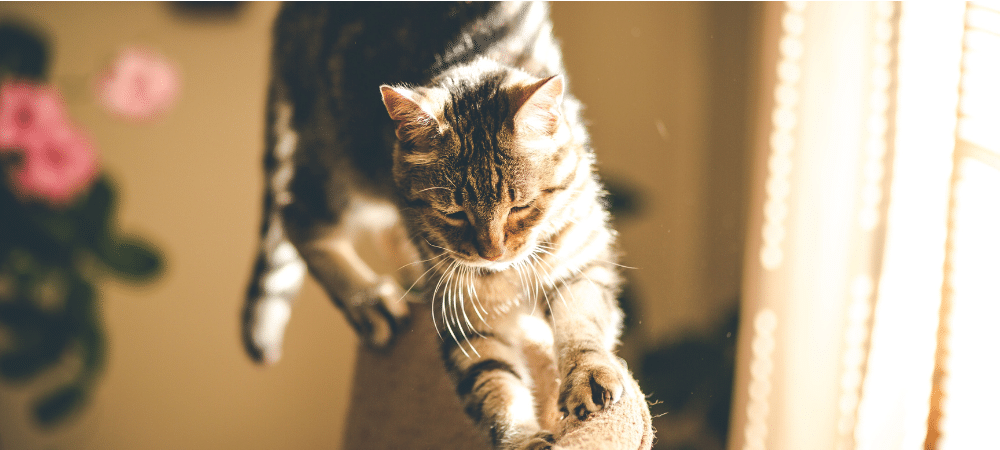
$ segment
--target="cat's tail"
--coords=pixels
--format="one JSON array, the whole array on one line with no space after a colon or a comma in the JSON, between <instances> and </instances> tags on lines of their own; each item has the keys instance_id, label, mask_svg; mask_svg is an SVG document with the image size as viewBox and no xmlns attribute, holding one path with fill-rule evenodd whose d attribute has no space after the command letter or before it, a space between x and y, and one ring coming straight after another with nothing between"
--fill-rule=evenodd
<instances>
[{"instance_id":1,"label":"cat's tail","mask_svg":"<svg viewBox=\"0 0 1000 450\"><path fill-rule=\"evenodd\" d=\"M242 336L244 345L250 357L258 363L273 364L280 359L284 334L291 312L292 305L300 290L307 271L306 264L294 246L288 239L284 229L281 210L289 201L288 185L293 169L292 157L296 146L297 135L290 127L291 106L281 100L272 86L269 104L265 162L266 181L260 243L242 314Z\"/></svg>"}]
</instances>

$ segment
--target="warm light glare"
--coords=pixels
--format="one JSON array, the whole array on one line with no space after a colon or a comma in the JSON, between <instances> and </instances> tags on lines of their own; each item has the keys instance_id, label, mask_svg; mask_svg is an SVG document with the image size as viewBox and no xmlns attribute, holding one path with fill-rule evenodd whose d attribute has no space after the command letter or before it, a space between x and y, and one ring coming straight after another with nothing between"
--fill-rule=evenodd
<instances>
[{"instance_id":1,"label":"warm light glare","mask_svg":"<svg viewBox=\"0 0 1000 450\"><path fill-rule=\"evenodd\" d=\"M787 233L785 223L788 213L787 203L790 195L790 175L792 171L792 162L791 155L795 147L794 135L797 123L795 112L799 103L798 82L801 75L800 63L803 51L802 34L805 27L804 13L805 2L788 2L781 20L783 35L779 43L780 59L777 69L778 80L774 93L775 106L772 115L772 131L769 139L770 149L770 156L768 160L768 178L765 184L767 199L764 206L764 216L765 222L762 228L762 245L759 258L763 267L769 270L776 270L784 260L783 244Z\"/></svg>"},{"instance_id":2,"label":"warm light glare","mask_svg":"<svg viewBox=\"0 0 1000 450\"><path fill-rule=\"evenodd\" d=\"M1000 420L1000 410L996 406L1000 401L1000 359L997 355L996 321L1000 316L1000 83L1000 4L990 7L975 2L968 4L958 129L958 147L959 161L953 199L945 296L948 305L942 339L941 416L936 450L960 450L974 448L1000 448L1000 440L993 429Z\"/></svg>"},{"instance_id":3,"label":"warm light glare","mask_svg":"<svg viewBox=\"0 0 1000 450\"><path fill-rule=\"evenodd\" d=\"M878 290L870 353L856 433L857 448L867 450L922 449L926 433L943 276L948 202L955 139L961 48L965 4L956 2L922 3L905 3L901 4L895 153L882 277Z\"/></svg>"},{"instance_id":4,"label":"warm light glare","mask_svg":"<svg viewBox=\"0 0 1000 450\"><path fill-rule=\"evenodd\" d=\"M767 421L770 411L769 397L772 390L772 385L770 381L774 368L773 355L776 343L774 339L778 318L774 311L769 309L762 309L754 318L753 323L754 337L751 345L752 357L750 369L750 378L748 390L749 400L746 410L747 421L744 433L744 441L743 450L765 450L768 433Z\"/></svg>"},{"instance_id":5,"label":"warm light glare","mask_svg":"<svg viewBox=\"0 0 1000 450\"><path fill-rule=\"evenodd\" d=\"M1000 82L1000 5L993 9L973 3L969 8L967 29L964 43L966 48L963 60L962 90L963 94L960 103L959 138L991 153L1000 159Z\"/></svg>"},{"instance_id":6,"label":"warm light glare","mask_svg":"<svg viewBox=\"0 0 1000 450\"><path fill-rule=\"evenodd\" d=\"M1000 170L971 158L964 158L959 166L959 179L955 189L949 278L951 304L947 329L944 393L938 450L958 450L1000 447L1000 440L995 431L996 424L1000 422L1000 383L1000 360L997 356L996 322L1000 315L1000 184Z\"/></svg>"}]
</instances>

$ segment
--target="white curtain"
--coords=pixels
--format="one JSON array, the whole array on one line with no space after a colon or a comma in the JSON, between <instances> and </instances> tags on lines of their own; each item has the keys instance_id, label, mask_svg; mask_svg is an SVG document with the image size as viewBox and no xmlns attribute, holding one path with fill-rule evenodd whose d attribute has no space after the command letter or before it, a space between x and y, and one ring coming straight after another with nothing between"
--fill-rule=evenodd
<instances>
[{"instance_id":1,"label":"white curtain","mask_svg":"<svg viewBox=\"0 0 1000 450\"><path fill-rule=\"evenodd\" d=\"M772 74L761 88L768 95L760 106L772 112L760 127L754 177L729 449L837 449L1000 448L1000 439L987 433L999 422L1000 339L992 332L1000 318L1000 139L1000 14L996 5L951 2L919 3L791 3L769 5L769 44L777 49L766 63Z\"/></svg>"}]
</instances>

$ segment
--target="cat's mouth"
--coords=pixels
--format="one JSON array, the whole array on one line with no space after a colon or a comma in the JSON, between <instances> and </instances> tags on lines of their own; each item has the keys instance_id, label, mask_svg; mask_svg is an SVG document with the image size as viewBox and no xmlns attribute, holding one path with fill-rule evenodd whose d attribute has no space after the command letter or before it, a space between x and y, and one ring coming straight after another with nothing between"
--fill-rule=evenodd
<instances>
[{"instance_id":1,"label":"cat's mouth","mask_svg":"<svg viewBox=\"0 0 1000 450\"><path fill-rule=\"evenodd\" d=\"M524 262L540 252L545 253L545 245L540 243L530 244L526 243L513 250L507 249L502 256L493 260L488 259L476 253L469 253L453 250L441 245L436 245L425 238L425 242L430 246L439 250L456 263L467 267L490 272L501 272Z\"/></svg>"},{"instance_id":2,"label":"cat's mouth","mask_svg":"<svg viewBox=\"0 0 1000 450\"><path fill-rule=\"evenodd\" d=\"M452 253L452 258L459 263L471 267L492 272L500 272L510 268L529 258L534 251L534 246L528 246L526 245L515 251L509 251L499 258L495 260L490 260L477 255L464 255L456 253Z\"/></svg>"}]
</instances>

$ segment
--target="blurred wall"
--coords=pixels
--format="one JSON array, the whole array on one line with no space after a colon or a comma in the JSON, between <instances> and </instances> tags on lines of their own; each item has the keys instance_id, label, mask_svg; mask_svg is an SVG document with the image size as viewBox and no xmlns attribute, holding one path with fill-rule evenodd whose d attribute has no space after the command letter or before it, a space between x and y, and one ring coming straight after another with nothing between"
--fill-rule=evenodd
<instances>
[{"instance_id":1,"label":"blurred wall","mask_svg":"<svg viewBox=\"0 0 1000 450\"><path fill-rule=\"evenodd\" d=\"M750 91L755 73L755 34L761 6L755 3L706 2L557 2L552 5L555 34L561 39L572 89L583 102L602 176L612 181L623 182L639 190L642 209L637 217L618 222L625 265L637 268L625 271L634 281L640 301L640 331L648 341L669 341L710 328L736 303L739 288L747 199L747 169L751 116Z\"/></svg>"},{"instance_id":2,"label":"blurred wall","mask_svg":"<svg viewBox=\"0 0 1000 450\"><path fill-rule=\"evenodd\" d=\"M38 391L53 385L59 372L28 386L0 385L0 448L7 449L292 449L337 448L340 442L356 342L348 326L313 283L309 281L293 315L282 363L267 369L256 367L244 356L239 339L238 315L256 241L259 216L264 102L270 23L278 5L248 2L234 20L184 18L163 3L0 3L0 17L19 17L42 27L54 38L53 80L66 96L73 119L93 133L104 166L120 186L120 224L157 242L167 256L167 271L160 280L142 288L112 283L102 286L102 305L110 348L107 367L91 405L76 419L53 432L40 432L27 420L30 401ZM572 89L586 106L602 174L640 190L644 207L640 215L620 222L621 242L641 302L637 316L640 341L661 342L706 329L735 303L739 282L744 222L748 63L752 43L744 38L756 6L695 3L554 3L555 32L562 41ZM124 44L145 44L173 58L183 72L182 96L175 109L159 122L135 125L114 119L100 109L90 92L94 78Z\"/></svg>"}]
</instances>

